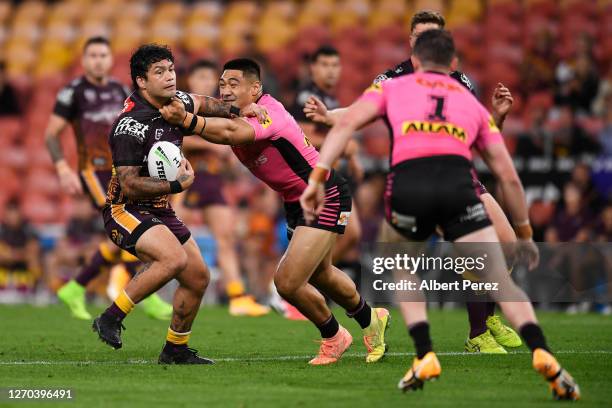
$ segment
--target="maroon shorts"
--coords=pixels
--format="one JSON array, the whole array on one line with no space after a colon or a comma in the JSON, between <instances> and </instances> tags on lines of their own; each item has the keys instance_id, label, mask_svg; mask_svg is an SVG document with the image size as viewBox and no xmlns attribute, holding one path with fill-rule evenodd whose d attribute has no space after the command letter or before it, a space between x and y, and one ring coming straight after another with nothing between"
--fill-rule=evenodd
<instances>
[{"instance_id":1,"label":"maroon shorts","mask_svg":"<svg viewBox=\"0 0 612 408\"><path fill-rule=\"evenodd\" d=\"M111 170L102 170L86 169L80 171L79 174L84 191L90 198L93 204L98 210L102 210L105 205L108 186L112 176Z\"/></svg>"},{"instance_id":2,"label":"maroon shorts","mask_svg":"<svg viewBox=\"0 0 612 408\"><path fill-rule=\"evenodd\" d=\"M184 202L185 207L199 209L214 205L227 205L221 191L223 185L223 181L221 176L205 171L199 171L195 173L195 179L193 185L186 191Z\"/></svg>"},{"instance_id":3,"label":"maroon shorts","mask_svg":"<svg viewBox=\"0 0 612 408\"><path fill-rule=\"evenodd\" d=\"M130 253L137 256L135 249L136 244L141 235L153 226L160 225L165 225L175 236L182 245L189 240L191 234L189 230L185 225L175 214L172 208L157 209L127 204L114 204L105 206L103 210L103 217L107 234L116 245Z\"/></svg>"}]
</instances>

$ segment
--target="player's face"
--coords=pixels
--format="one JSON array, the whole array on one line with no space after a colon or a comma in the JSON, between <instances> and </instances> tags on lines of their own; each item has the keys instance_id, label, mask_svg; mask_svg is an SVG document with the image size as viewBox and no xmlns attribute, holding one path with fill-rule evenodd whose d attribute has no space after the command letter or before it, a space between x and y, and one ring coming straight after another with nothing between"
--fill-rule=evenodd
<instances>
[{"instance_id":1,"label":"player's face","mask_svg":"<svg viewBox=\"0 0 612 408\"><path fill-rule=\"evenodd\" d=\"M95 78L102 78L108 75L112 67L113 61L110 47L105 44L90 44L85 50L82 59L82 64L86 74L94 77Z\"/></svg>"},{"instance_id":2,"label":"player's face","mask_svg":"<svg viewBox=\"0 0 612 408\"><path fill-rule=\"evenodd\" d=\"M212 96L217 94L218 78L218 73L214 69L208 68L198 68L189 76L188 80L189 92L202 95Z\"/></svg>"},{"instance_id":3,"label":"player's face","mask_svg":"<svg viewBox=\"0 0 612 408\"><path fill-rule=\"evenodd\" d=\"M313 81L318 85L323 85L323 87L333 87L338 83L341 72L341 68L340 57L336 55L320 55L315 62L311 63L311 73Z\"/></svg>"},{"instance_id":4,"label":"player's face","mask_svg":"<svg viewBox=\"0 0 612 408\"><path fill-rule=\"evenodd\" d=\"M222 75L219 81L219 92L223 101L231 103L240 108L247 106L251 103L255 102L260 92L261 84L259 81L254 81L249 78L245 78L243 72L239 70L225 70Z\"/></svg>"},{"instance_id":5,"label":"player's face","mask_svg":"<svg viewBox=\"0 0 612 408\"><path fill-rule=\"evenodd\" d=\"M152 64L147 71L146 78L138 77L137 80L140 87L146 90L149 95L156 98L168 98L173 97L176 93L176 74L173 61L167 60L163 60Z\"/></svg>"},{"instance_id":6,"label":"player's face","mask_svg":"<svg viewBox=\"0 0 612 408\"><path fill-rule=\"evenodd\" d=\"M411 48L414 48L415 42L419 35L426 31L434 29L441 29L441 28L438 24L434 23L421 23L416 25L411 33L410 38L410 44Z\"/></svg>"}]
</instances>

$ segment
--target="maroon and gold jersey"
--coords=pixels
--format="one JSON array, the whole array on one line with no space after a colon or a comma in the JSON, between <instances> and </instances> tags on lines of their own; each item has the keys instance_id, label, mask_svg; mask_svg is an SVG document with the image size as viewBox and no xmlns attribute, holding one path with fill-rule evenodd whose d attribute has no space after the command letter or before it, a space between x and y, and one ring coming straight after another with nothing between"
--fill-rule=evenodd
<instances>
[{"instance_id":1,"label":"maroon and gold jersey","mask_svg":"<svg viewBox=\"0 0 612 408\"><path fill-rule=\"evenodd\" d=\"M123 103L130 93L129 89L114 79L109 79L105 85L94 85L83 76L74 80L58 92L54 109L54 113L70 122L73 127L77 142L78 156L78 170L92 169L99 170L110 170L112 166L111 153L108 144L108 135L115 120L123 107Z\"/></svg>"},{"instance_id":2,"label":"maroon and gold jersey","mask_svg":"<svg viewBox=\"0 0 612 408\"><path fill-rule=\"evenodd\" d=\"M140 166L140 177L150 177L148 170L147 157L152 145L159 141L167 141L173 143L181 149L184 133L182 129L164 120L158 109L153 106L136 91L125 101L125 107L115 122L108 137L108 141L112 155L113 171L107 194L107 205L118 204L129 204L152 208L169 208L168 195L148 199L130 200L123 192L116 171L116 167L127 166ZM194 102L190 95L177 90L176 97L184 103L187 111L194 114Z\"/></svg>"}]
</instances>

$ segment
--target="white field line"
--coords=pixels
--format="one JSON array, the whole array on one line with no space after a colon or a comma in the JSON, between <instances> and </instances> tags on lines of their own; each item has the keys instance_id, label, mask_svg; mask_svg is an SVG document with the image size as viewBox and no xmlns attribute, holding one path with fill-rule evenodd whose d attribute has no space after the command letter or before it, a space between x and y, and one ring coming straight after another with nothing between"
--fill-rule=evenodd
<instances>
[{"instance_id":1,"label":"white field line","mask_svg":"<svg viewBox=\"0 0 612 408\"><path fill-rule=\"evenodd\" d=\"M39 365L43 366L52 365L73 365L77 366L96 365L144 365L157 364L156 360L143 360L127 359L129 360L107 361L93 361L89 360L77 361L42 360L32 361L0 361L0 366L31 366ZM245 363L254 362L264 362L285 361L302 360L306 361L314 357L314 352L313 355L293 355L262 357L227 357L217 358L211 357L217 362L241 362ZM562 350L553 352L556 354L595 354L612 355L612 350ZM486 356L484 354L461 352L435 352L439 356L468 356L477 357ZM399 352L388 352L384 357L412 357L415 353ZM366 354L360 353L346 353L342 358L364 358ZM530 354L530 351L519 351L509 352L509 354Z\"/></svg>"}]
</instances>

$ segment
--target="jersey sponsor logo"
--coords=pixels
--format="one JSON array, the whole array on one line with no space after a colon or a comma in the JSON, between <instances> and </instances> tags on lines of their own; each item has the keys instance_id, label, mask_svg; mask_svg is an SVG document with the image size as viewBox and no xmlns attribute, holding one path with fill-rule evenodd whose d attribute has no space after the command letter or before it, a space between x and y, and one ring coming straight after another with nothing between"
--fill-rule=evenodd
<instances>
[{"instance_id":1,"label":"jersey sponsor logo","mask_svg":"<svg viewBox=\"0 0 612 408\"><path fill-rule=\"evenodd\" d=\"M122 118L117 125L114 135L126 134L137 138L140 142L144 141L146 136L146 132L150 127L138 121L131 117L127 116Z\"/></svg>"},{"instance_id":2,"label":"jersey sponsor logo","mask_svg":"<svg viewBox=\"0 0 612 408\"><path fill-rule=\"evenodd\" d=\"M120 113L125 113L129 112L134 108L135 104L135 102L131 100L132 99L128 97L124 102L124 106L122 112Z\"/></svg>"},{"instance_id":3,"label":"jersey sponsor logo","mask_svg":"<svg viewBox=\"0 0 612 408\"><path fill-rule=\"evenodd\" d=\"M111 232L111 237L112 241L116 243L120 247L122 243L124 238L123 234L118 231L117 229L113 229Z\"/></svg>"},{"instance_id":4,"label":"jersey sponsor logo","mask_svg":"<svg viewBox=\"0 0 612 408\"><path fill-rule=\"evenodd\" d=\"M382 93L382 85L379 83L374 83L366 89L364 93L374 92L381 93Z\"/></svg>"},{"instance_id":5,"label":"jersey sponsor logo","mask_svg":"<svg viewBox=\"0 0 612 408\"><path fill-rule=\"evenodd\" d=\"M413 132L443 133L444 133L465 143L467 138L467 134L464 129L455 125L450 123L438 122L416 121L407 121L402 123L402 133L407 134Z\"/></svg>"},{"instance_id":6,"label":"jersey sponsor logo","mask_svg":"<svg viewBox=\"0 0 612 408\"><path fill-rule=\"evenodd\" d=\"M472 206L467 206L464 214L460 217L459 221L460 223L469 222L480 222L486 220L488 217L484 206L481 202Z\"/></svg>"},{"instance_id":7,"label":"jersey sponsor logo","mask_svg":"<svg viewBox=\"0 0 612 408\"><path fill-rule=\"evenodd\" d=\"M455 84L444 81L437 80L431 81L424 78L418 78L416 81L417 84L426 87L434 89L440 88L451 91L461 91L461 88Z\"/></svg>"},{"instance_id":8,"label":"jersey sponsor logo","mask_svg":"<svg viewBox=\"0 0 612 408\"><path fill-rule=\"evenodd\" d=\"M472 91L473 87L470 80L469 79L464 73L461 73L459 78L461 82L465 85L465 87Z\"/></svg>"},{"instance_id":9,"label":"jersey sponsor logo","mask_svg":"<svg viewBox=\"0 0 612 408\"><path fill-rule=\"evenodd\" d=\"M272 124L272 120L270 116L266 113L266 117L264 121L261 125L263 128L267 128L271 126Z\"/></svg>"},{"instance_id":10,"label":"jersey sponsor logo","mask_svg":"<svg viewBox=\"0 0 612 408\"><path fill-rule=\"evenodd\" d=\"M65 87L67 88L63 88L58 94L57 97L57 101L62 104L65 105L71 105L73 100L74 94L74 89L70 87Z\"/></svg>"},{"instance_id":11,"label":"jersey sponsor logo","mask_svg":"<svg viewBox=\"0 0 612 408\"><path fill-rule=\"evenodd\" d=\"M176 93L176 97L180 99L186 106L189 106L191 103L190 97L186 93L181 91L177 91Z\"/></svg>"},{"instance_id":12,"label":"jersey sponsor logo","mask_svg":"<svg viewBox=\"0 0 612 408\"><path fill-rule=\"evenodd\" d=\"M489 127L489 131L493 133L500 133L500 131L496 124L496 123L492 115L489 115L489 122L488 120Z\"/></svg>"},{"instance_id":13,"label":"jersey sponsor logo","mask_svg":"<svg viewBox=\"0 0 612 408\"><path fill-rule=\"evenodd\" d=\"M379 84L379 83L387 80L390 79L386 74L380 74L374 79L373 84Z\"/></svg>"},{"instance_id":14,"label":"jersey sponsor logo","mask_svg":"<svg viewBox=\"0 0 612 408\"><path fill-rule=\"evenodd\" d=\"M155 140L158 141L161 139L164 130L160 128L157 128L155 132Z\"/></svg>"}]
</instances>

